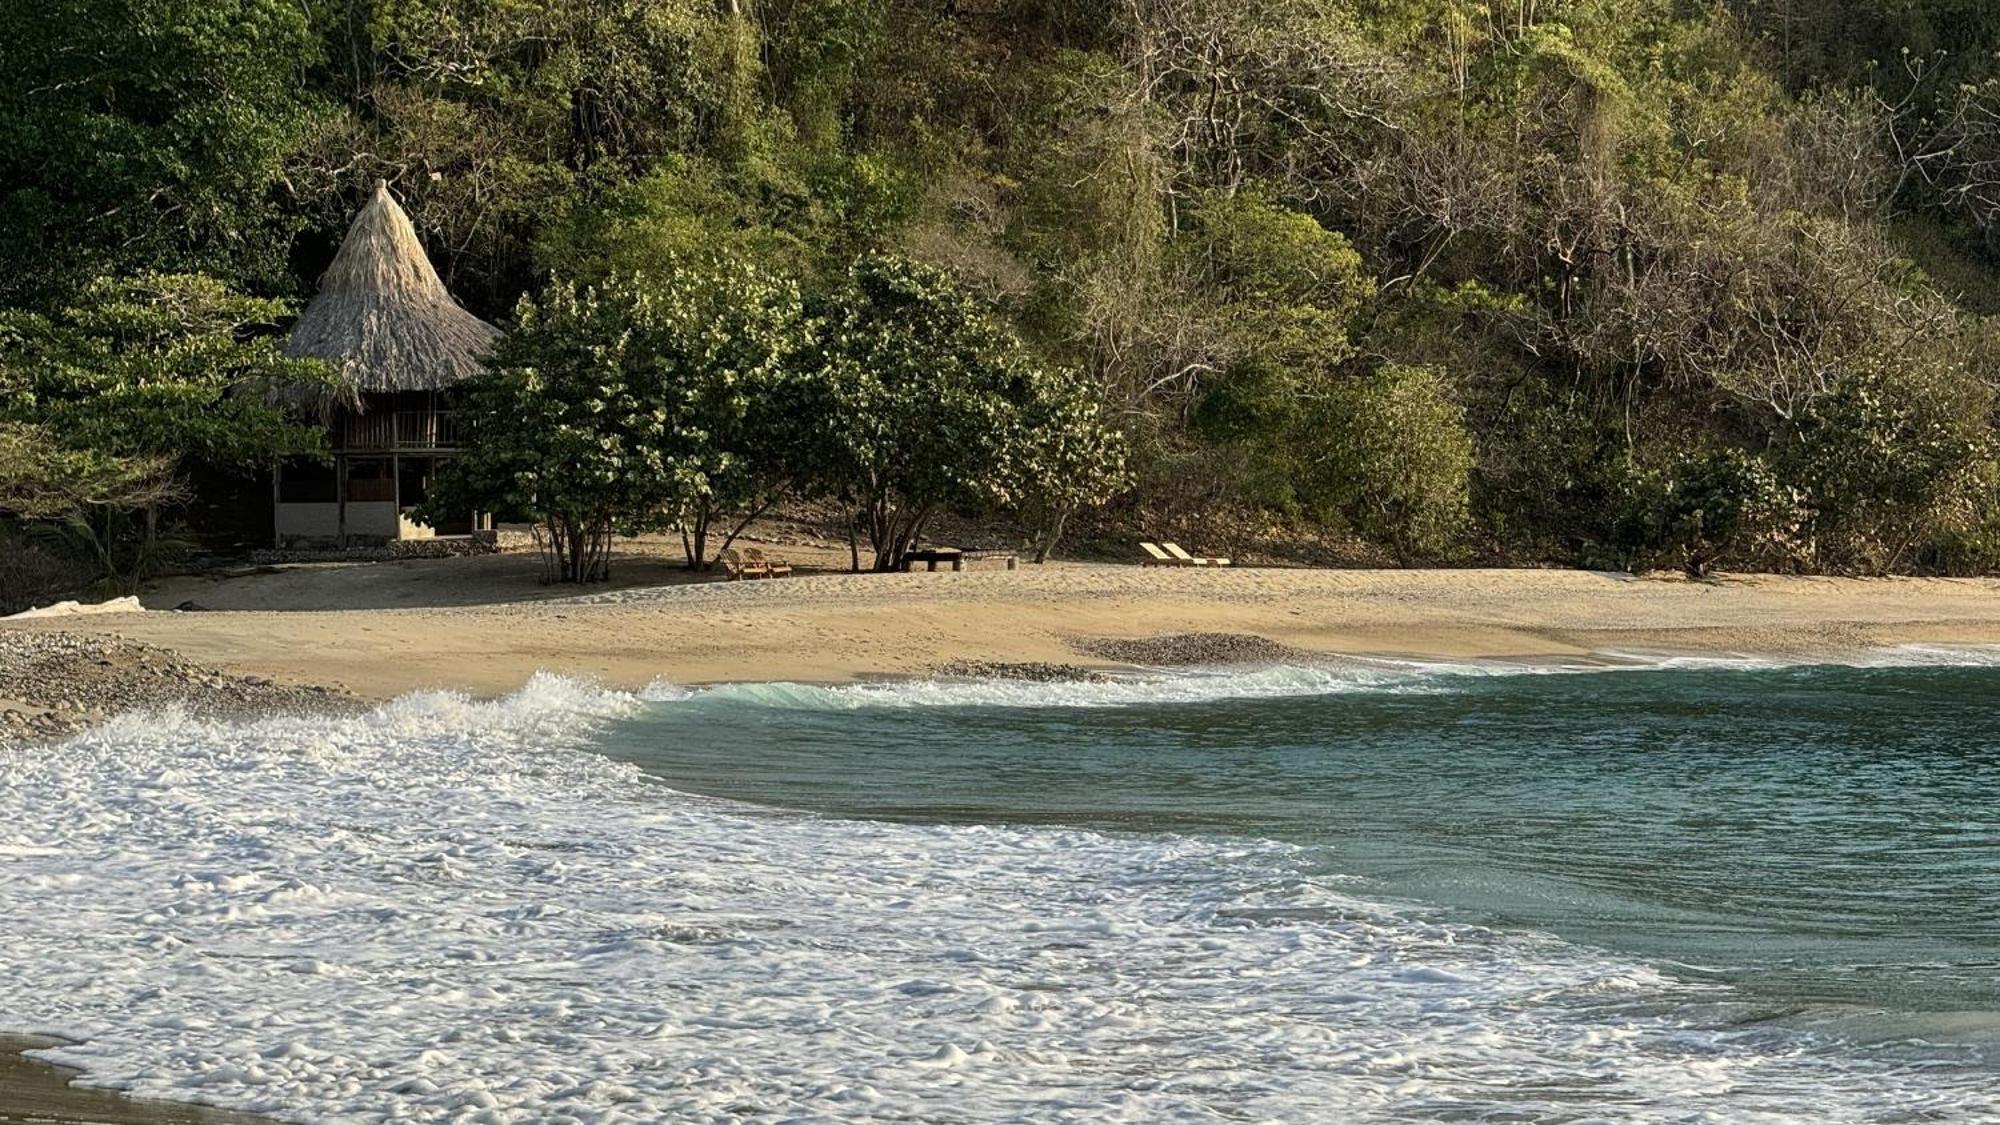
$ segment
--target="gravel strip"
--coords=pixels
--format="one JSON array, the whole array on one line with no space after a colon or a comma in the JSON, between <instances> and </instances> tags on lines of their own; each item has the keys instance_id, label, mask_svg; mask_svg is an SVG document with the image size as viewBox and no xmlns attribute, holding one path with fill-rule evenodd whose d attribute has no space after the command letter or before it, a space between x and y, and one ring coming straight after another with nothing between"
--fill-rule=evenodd
<instances>
[{"instance_id":1,"label":"gravel strip","mask_svg":"<svg viewBox=\"0 0 2000 1125\"><path fill-rule=\"evenodd\" d=\"M1159 667L1201 667L1249 664L1275 664L1298 659L1303 655L1299 650L1258 635L1227 633L1184 633L1133 639L1090 638L1071 641L1073 649L1095 658L1128 664Z\"/></svg>"},{"instance_id":2,"label":"gravel strip","mask_svg":"<svg viewBox=\"0 0 2000 1125\"><path fill-rule=\"evenodd\" d=\"M1042 662L1005 662L966 660L954 660L932 669L932 676L945 678L1018 681L1042 683L1104 682L1111 678L1100 672L1080 665Z\"/></svg>"},{"instance_id":3,"label":"gravel strip","mask_svg":"<svg viewBox=\"0 0 2000 1125\"><path fill-rule=\"evenodd\" d=\"M343 711L358 709L361 702L341 692L325 687L282 685L260 676L241 676L192 662L170 649L114 637L64 632L0 631L0 745L64 737L121 713L178 706L191 714L212 718L248 718L279 713Z\"/></svg>"}]
</instances>

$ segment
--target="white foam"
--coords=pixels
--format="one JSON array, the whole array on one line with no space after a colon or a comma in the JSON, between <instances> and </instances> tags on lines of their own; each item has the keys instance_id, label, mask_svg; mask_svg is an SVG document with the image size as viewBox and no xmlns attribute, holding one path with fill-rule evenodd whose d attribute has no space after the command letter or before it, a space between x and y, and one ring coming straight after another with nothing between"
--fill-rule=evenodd
<instances>
[{"instance_id":1,"label":"white foam","mask_svg":"<svg viewBox=\"0 0 2000 1125\"><path fill-rule=\"evenodd\" d=\"M1118 707L1150 704L1211 702L1220 700L1312 696L1363 691L1424 691L1436 688L1435 673L1351 665L1333 666L1277 666L1238 670L1194 670L1130 674L1085 681L966 680L928 679L829 686L788 683L730 684L701 689L689 696L696 701L787 709L840 711L878 708L984 706L1029 707Z\"/></svg>"},{"instance_id":2,"label":"white foam","mask_svg":"<svg viewBox=\"0 0 2000 1125\"><path fill-rule=\"evenodd\" d=\"M679 700L785 709L839 711L881 708L988 706L1036 708L1094 708L1320 696L1350 693L1429 693L1455 690L1466 680L1495 677L1604 674L1669 671L1762 671L1817 667L1886 668L1944 666L1975 667L2000 666L2000 646L1929 646L1911 645L1836 656L1610 652L1588 661L1454 661L1357 657L1331 658L1321 663L1217 669L1147 670L1092 680L1046 682L997 679L926 679L831 686L778 682L722 685L680 693L654 688Z\"/></svg>"},{"instance_id":3,"label":"white foam","mask_svg":"<svg viewBox=\"0 0 2000 1125\"><path fill-rule=\"evenodd\" d=\"M593 725L681 692L619 694L542 676L520 694L488 704L440 693L404 698L367 717L226 727L182 718L131 719L66 743L0 759L0 820L8 832L0 877L0 1027L81 1039L49 1054L104 1084L156 1096L203 1100L300 1120L653 1122L796 1118L1318 1120L1613 1117L1621 1120L1836 1121L2000 1114L2000 1098L1975 1074L1833 1049L1780 1029L1728 1026L1740 1007L1640 965L1538 937L1460 927L1356 898L1284 846L1030 829L853 823L743 809L672 793L582 748Z\"/></svg>"}]
</instances>

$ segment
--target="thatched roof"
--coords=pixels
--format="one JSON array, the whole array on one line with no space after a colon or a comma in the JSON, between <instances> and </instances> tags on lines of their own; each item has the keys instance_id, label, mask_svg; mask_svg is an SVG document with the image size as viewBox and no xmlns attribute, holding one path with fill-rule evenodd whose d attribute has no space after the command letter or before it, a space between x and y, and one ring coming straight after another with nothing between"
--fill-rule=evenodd
<instances>
[{"instance_id":1,"label":"thatched roof","mask_svg":"<svg viewBox=\"0 0 2000 1125\"><path fill-rule=\"evenodd\" d=\"M321 278L319 291L300 315L286 348L287 355L327 360L338 368L356 393L439 389L479 372L483 356L500 331L464 310L449 294L423 250L410 219L389 193L387 182L378 180L371 199L356 216L335 258Z\"/></svg>"}]
</instances>

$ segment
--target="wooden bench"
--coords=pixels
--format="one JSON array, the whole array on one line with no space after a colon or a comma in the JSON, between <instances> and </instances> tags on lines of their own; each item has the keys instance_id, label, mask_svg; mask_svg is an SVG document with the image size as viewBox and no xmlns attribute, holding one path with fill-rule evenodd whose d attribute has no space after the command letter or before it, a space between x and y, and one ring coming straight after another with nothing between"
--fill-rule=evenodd
<instances>
[{"instance_id":1,"label":"wooden bench","mask_svg":"<svg viewBox=\"0 0 2000 1125\"><path fill-rule=\"evenodd\" d=\"M912 571L916 562L924 562L928 571L935 572L940 562L950 562L952 571L961 571L963 567L965 552L956 548L944 547L936 547L906 552L902 560L902 569L906 572Z\"/></svg>"}]
</instances>

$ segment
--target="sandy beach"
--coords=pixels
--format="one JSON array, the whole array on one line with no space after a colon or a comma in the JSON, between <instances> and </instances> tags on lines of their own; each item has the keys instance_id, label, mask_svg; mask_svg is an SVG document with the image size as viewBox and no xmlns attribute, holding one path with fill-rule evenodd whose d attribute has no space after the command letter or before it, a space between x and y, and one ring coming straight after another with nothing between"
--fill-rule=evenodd
<instances>
[{"instance_id":1,"label":"sandy beach","mask_svg":"<svg viewBox=\"0 0 2000 1125\"><path fill-rule=\"evenodd\" d=\"M1622 653L1755 654L1838 657L1897 644L2000 644L2000 580L1855 579L1743 576L1708 582L1556 570L1347 571L1283 569L1176 570L1075 563L891 575L839 573L845 552L788 550L808 564L797 577L726 583L678 571L662 550L634 554L629 546L610 587L578 592L537 584L535 559L523 554L393 563L285 567L234 578L174 578L144 593L149 612L13 623L0 628L108 634L166 648L233 674L338 688L371 701L431 688L494 696L517 688L539 670L635 689L657 680L684 683L786 680L820 682L924 674L951 660L1106 664L1083 654L1079 642L1191 632L1253 634L1312 653L1431 659L1571 659Z\"/></svg>"}]
</instances>

